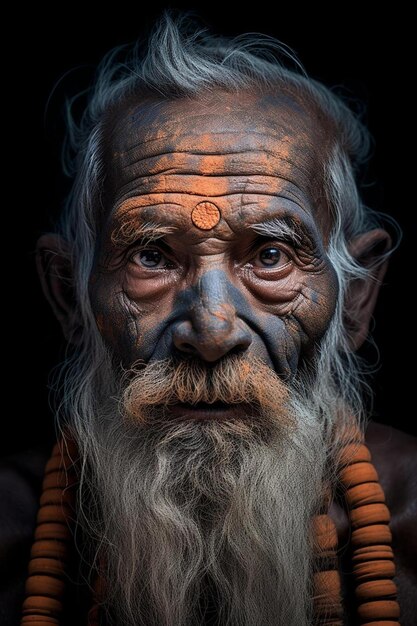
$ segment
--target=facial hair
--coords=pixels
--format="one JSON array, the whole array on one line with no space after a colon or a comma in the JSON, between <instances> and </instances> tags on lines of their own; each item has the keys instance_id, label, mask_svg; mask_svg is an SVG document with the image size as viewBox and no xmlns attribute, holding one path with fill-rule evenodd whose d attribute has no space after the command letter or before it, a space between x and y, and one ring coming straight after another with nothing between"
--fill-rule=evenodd
<instances>
[{"instance_id":1,"label":"facial hair","mask_svg":"<svg viewBox=\"0 0 417 626\"><path fill-rule=\"evenodd\" d=\"M157 361L130 373L122 381L123 389L117 399L98 401L87 431L76 434L87 460L81 482L81 500L90 504L80 507L80 523L96 545L107 586L106 601L109 623L134 625L191 626L202 624L260 626L271 625L302 626L311 623L311 578L312 558L310 523L321 496L326 456L322 421L311 401L311 388L303 394L288 388L272 369L259 360L236 355L209 369L196 362ZM175 402L218 402L245 403L250 408L238 418L226 420L167 419L166 407ZM214 615L209 619L207 611L214 606Z\"/></svg>"}]
</instances>

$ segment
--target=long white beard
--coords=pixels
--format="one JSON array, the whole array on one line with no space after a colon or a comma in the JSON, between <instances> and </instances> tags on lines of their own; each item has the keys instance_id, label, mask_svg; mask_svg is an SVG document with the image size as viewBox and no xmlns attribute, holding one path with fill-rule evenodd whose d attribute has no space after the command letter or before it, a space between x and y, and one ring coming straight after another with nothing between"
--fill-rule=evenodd
<instances>
[{"instance_id":1,"label":"long white beard","mask_svg":"<svg viewBox=\"0 0 417 626\"><path fill-rule=\"evenodd\" d=\"M214 596L219 618L211 623L248 626L303 626L311 622L311 580L312 554L308 530L326 477L326 462L338 444L338 437L329 437L335 423L341 431L354 413L360 421L363 410L361 394L362 376L345 331L344 295L351 279L363 276L345 247L343 230L335 230L327 251L339 280L339 296L335 314L318 348L309 377L307 373L291 396L296 429L276 431L275 437L263 440L233 429L233 425L223 422L168 422L165 429L157 430L121 420L117 402L108 404L109 396L119 396L111 361L98 330L87 298L79 299L84 322L81 348L61 369L57 386L60 391L57 418L62 427L69 421L80 448L84 470L81 477L79 523L92 536L91 542L105 557L108 586L106 601L117 625L193 626L204 622L200 612L207 589Z\"/></svg>"},{"instance_id":2,"label":"long white beard","mask_svg":"<svg viewBox=\"0 0 417 626\"><path fill-rule=\"evenodd\" d=\"M313 403L298 399L292 403L296 429L278 429L274 436L264 440L249 429L238 430L233 422L179 420L151 428L124 421L110 409L99 408L87 432L78 432L90 469L82 487L94 494L95 506L81 511L80 520L84 527L93 532L106 561L107 601L114 624L126 625L191 626L205 623L204 612L209 595L217 609L212 624L238 626L303 626L311 623L311 579L312 557L309 524L319 502L324 476L327 448L324 435L326 420L317 414Z\"/></svg>"}]
</instances>

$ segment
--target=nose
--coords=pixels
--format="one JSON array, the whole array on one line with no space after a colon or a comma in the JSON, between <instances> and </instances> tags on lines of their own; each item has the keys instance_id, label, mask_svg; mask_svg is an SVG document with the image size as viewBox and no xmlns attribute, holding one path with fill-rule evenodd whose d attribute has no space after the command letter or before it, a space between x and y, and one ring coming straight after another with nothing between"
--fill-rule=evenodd
<instances>
[{"instance_id":1,"label":"nose","mask_svg":"<svg viewBox=\"0 0 417 626\"><path fill-rule=\"evenodd\" d=\"M203 275L191 292L186 305L187 313L181 320L177 322L173 330L173 342L178 351L196 356L207 362L214 362L229 354L245 351L250 345L252 341L250 330L237 314L236 308L229 297L227 283L227 278L224 273L213 270Z\"/></svg>"}]
</instances>

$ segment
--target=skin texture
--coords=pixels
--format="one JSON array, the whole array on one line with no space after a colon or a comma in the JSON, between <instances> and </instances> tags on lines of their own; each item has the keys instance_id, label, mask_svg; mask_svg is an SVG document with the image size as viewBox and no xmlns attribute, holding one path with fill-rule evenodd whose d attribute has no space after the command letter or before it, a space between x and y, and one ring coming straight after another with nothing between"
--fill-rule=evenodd
<instances>
[{"instance_id":1,"label":"skin texture","mask_svg":"<svg viewBox=\"0 0 417 626\"><path fill-rule=\"evenodd\" d=\"M256 102L248 94L238 110L231 106L231 96L188 104L185 119L183 102L149 106L147 114L143 115L143 107L134 107L114 126L110 148L113 162L109 194L109 212L98 246L90 293L92 305L100 331L118 360L127 367L140 358L146 362L167 357L174 352L193 354L211 364L231 352L244 350L261 358L286 378L295 373L302 358L308 357L326 329L334 310L337 293L337 280L325 252L323 238L314 219L319 191L315 177L327 136L311 115L294 103L267 100ZM158 268L141 267L140 250L153 248L129 236L140 231L150 221L171 231L152 245L165 255ZM302 233L303 239L296 248L290 242L262 237L250 229L251 225L278 217ZM210 229L201 229L192 222L193 210L204 201L214 202L222 218ZM259 254L275 247L281 257L273 266L264 266Z\"/></svg>"},{"instance_id":2,"label":"skin texture","mask_svg":"<svg viewBox=\"0 0 417 626\"><path fill-rule=\"evenodd\" d=\"M194 100L132 103L110 121L106 151L108 167L101 219L101 226L90 283L90 297L97 325L118 364L128 367L139 360L145 363L175 355L183 358L191 354L210 365L229 354L242 351L262 359L286 379L290 379L304 361L310 359L333 314L338 291L337 279L325 252L332 221L322 193L322 172L333 138L333 129L308 105L285 94L279 97L216 93ZM416 590L415 559L416 492L415 475L416 444L413 438L392 429L371 424L366 437L391 510L404 624L413 624L416 609L412 600ZM67 336L76 341L74 330L79 323L72 295L59 277L69 277L72 271L62 250L65 245L56 235L45 235L39 242L38 265L44 290ZM385 267L381 265L367 279L351 285L346 307L352 310L351 339L353 349L360 346L366 335ZM350 243L352 253L362 264L372 268L376 251L389 245L388 234L378 229L362 235ZM297 233L297 243L284 238L261 238L250 226L278 217ZM192 220L193 211L204 202L214 203L221 218L210 229L204 229ZM348 538L349 530L345 511L336 503L332 510L342 543ZM264 265L273 247L276 264ZM157 267L144 267L142 260L158 260Z\"/></svg>"}]
</instances>

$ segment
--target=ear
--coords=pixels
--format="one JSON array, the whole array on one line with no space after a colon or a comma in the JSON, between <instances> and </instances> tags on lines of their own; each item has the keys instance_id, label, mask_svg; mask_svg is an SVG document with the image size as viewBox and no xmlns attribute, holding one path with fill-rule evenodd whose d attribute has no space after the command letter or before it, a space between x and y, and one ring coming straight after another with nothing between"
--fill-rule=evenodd
<instances>
[{"instance_id":1,"label":"ear","mask_svg":"<svg viewBox=\"0 0 417 626\"><path fill-rule=\"evenodd\" d=\"M45 234L40 237L37 243L36 258L37 268L43 291L53 311L61 326L66 340L76 346L79 342L81 326L77 314L77 310L73 287L73 275L70 249L68 244L61 236L54 234Z\"/></svg>"},{"instance_id":2,"label":"ear","mask_svg":"<svg viewBox=\"0 0 417 626\"><path fill-rule=\"evenodd\" d=\"M352 281L348 288L345 303L345 309L346 313L345 322L352 350L357 350L364 342L368 333L370 321L373 313L377 298L388 264L387 253L392 247L391 237L384 229L375 229L357 236L350 244L348 249L359 265L368 270L368 274L365 278Z\"/></svg>"}]
</instances>

